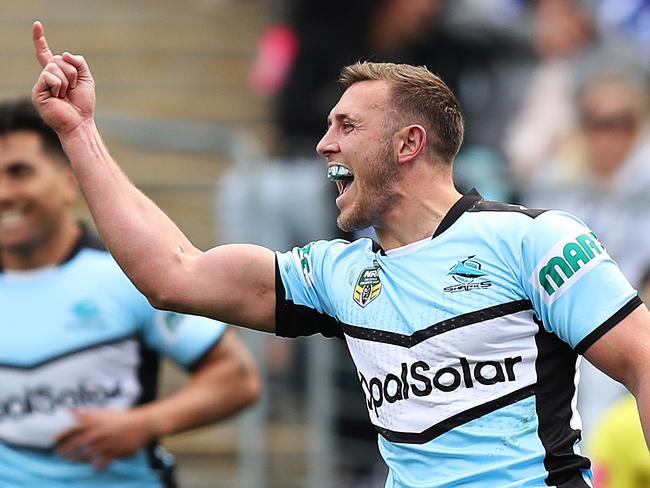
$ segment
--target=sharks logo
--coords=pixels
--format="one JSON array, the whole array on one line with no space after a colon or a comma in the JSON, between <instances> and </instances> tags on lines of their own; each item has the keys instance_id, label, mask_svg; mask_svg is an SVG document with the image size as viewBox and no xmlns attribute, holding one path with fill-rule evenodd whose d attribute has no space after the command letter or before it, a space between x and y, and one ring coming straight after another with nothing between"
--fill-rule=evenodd
<instances>
[{"instance_id":1,"label":"sharks logo","mask_svg":"<svg viewBox=\"0 0 650 488\"><path fill-rule=\"evenodd\" d=\"M446 287L443 290L444 292L453 293L464 291L468 291L476 289L484 289L491 286L491 282L486 280L480 280L488 274L483 272L481 263L475 259L475 254L459 261L455 265L451 267L447 275L452 277L458 284Z\"/></svg>"}]
</instances>

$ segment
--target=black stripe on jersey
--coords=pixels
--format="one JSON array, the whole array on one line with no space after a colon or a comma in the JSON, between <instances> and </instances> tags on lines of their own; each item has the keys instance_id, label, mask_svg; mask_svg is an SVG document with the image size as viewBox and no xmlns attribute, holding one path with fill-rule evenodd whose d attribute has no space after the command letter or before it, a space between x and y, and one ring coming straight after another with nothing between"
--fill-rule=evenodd
<instances>
[{"instance_id":1,"label":"black stripe on jersey","mask_svg":"<svg viewBox=\"0 0 650 488\"><path fill-rule=\"evenodd\" d=\"M453 317L417 331L410 335L344 324L339 324L345 334L354 338L376 342L391 344L408 348L412 347L434 336L466 326L531 309L533 304L528 300L519 300L479 310Z\"/></svg>"},{"instance_id":2,"label":"black stripe on jersey","mask_svg":"<svg viewBox=\"0 0 650 488\"><path fill-rule=\"evenodd\" d=\"M389 430L375 425L376 430L387 440L392 442L414 444L424 444L453 429L497 410L531 396L535 394L535 385L529 385L504 396L477 406L448 418L443 421L428 428L422 432L418 433L401 432Z\"/></svg>"},{"instance_id":3,"label":"black stripe on jersey","mask_svg":"<svg viewBox=\"0 0 650 488\"><path fill-rule=\"evenodd\" d=\"M637 295L622 307L607 320L578 343L575 349L579 354L584 354L587 350L591 346L606 333L619 323L638 307L643 303L639 296Z\"/></svg>"},{"instance_id":4,"label":"black stripe on jersey","mask_svg":"<svg viewBox=\"0 0 650 488\"><path fill-rule=\"evenodd\" d=\"M469 212L480 212L484 211L499 212L515 212L524 214L534 219L548 210L542 209L530 209L524 206L506 203L482 200L473 205L474 206L467 210Z\"/></svg>"},{"instance_id":5,"label":"black stripe on jersey","mask_svg":"<svg viewBox=\"0 0 650 488\"><path fill-rule=\"evenodd\" d=\"M547 486L553 486L557 488L572 488L587 487L580 470L590 468L590 460L573 452L574 446L581 437L581 432L570 427L570 420L573 414L571 403L575 393L575 377L577 354L569 345L544 328L540 321L536 319L540 329L535 337L538 353L535 367L537 375L536 406L538 421L538 435L545 450L544 466L549 473L545 481Z\"/></svg>"},{"instance_id":6,"label":"black stripe on jersey","mask_svg":"<svg viewBox=\"0 0 650 488\"><path fill-rule=\"evenodd\" d=\"M19 370L31 370L56 361L66 357L76 355L85 351L103 347L109 345L131 340L137 339L132 333L127 335L109 339L82 346L73 350L68 350L62 353L47 358L35 363L27 365L21 365L10 363L0 363L0 368L14 369Z\"/></svg>"},{"instance_id":7,"label":"black stripe on jersey","mask_svg":"<svg viewBox=\"0 0 650 488\"><path fill-rule=\"evenodd\" d=\"M301 305L297 305L292 301L286 299L286 295L283 283L281 278L278 261L276 256L275 267L276 317L275 332L277 336L293 338L315 334L319 333L326 337L334 337L343 338L343 332L341 328L341 323L334 318L328 315L320 313L314 309Z\"/></svg>"}]
</instances>

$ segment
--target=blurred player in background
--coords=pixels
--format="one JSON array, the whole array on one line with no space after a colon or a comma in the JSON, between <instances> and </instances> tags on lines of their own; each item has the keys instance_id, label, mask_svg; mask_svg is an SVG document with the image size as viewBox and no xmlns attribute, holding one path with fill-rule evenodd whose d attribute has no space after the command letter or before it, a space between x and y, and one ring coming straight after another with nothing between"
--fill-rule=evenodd
<instances>
[{"instance_id":1,"label":"blurred player in background","mask_svg":"<svg viewBox=\"0 0 650 488\"><path fill-rule=\"evenodd\" d=\"M233 331L222 324L208 319L155 310L126 277L90 230L73 218L72 207L77 195L76 181L56 134L43 122L29 99L0 103L0 306L3 328L0 355L0 485L14 487L149 487L174 486L172 457L158 445L158 438L225 418L255 401L261 387L252 357ZM159 359L161 353L192 373L190 378L182 388L166 398L156 399Z\"/></svg>"},{"instance_id":2,"label":"blurred player in background","mask_svg":"<svg viewBox=\"0 0 650 488\"><path fill-rule=\"evenodd\" d=\"M458 101L443 82L424 68L382 63L361 63L343 68L339 84L343 94L328 116L328 129L316 148L338 188L339 226L347 231L373 226L379 242L363 239L352 242L318 241L282 254L253 245L225 245L203 252L195 248L169 218L127 180L103 143L94 122L95 84L83 56L52 55L38 22L33 31L36 55L43 68L31 97L46 121L57 131L82 187L102 236L121 266L153 302L164 307L204 315L288 337L318 333L345 339L356 365L372 423L379 432L379 448L390 469L386 487L590 486L590 461L579 453L580 421L575 410L576 370L581 355L625 384L637 398L648 438L650 434L650 314L594 234L578 219L564 212L535 210L485 200L475 191L461 196L453 185L452 164L462 142L464 125Z\"/></svg>"}]
</instances>

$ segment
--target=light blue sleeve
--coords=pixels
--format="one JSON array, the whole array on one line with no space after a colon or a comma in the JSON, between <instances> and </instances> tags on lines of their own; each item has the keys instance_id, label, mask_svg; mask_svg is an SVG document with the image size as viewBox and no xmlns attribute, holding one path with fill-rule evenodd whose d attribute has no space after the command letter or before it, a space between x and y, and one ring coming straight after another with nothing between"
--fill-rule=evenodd
<instances>
[{"instance_id":1,"label":"light blue sleeve","mask_svg":"<svg viewBox=\"0 0 650 488\"><path fill-rule=\"evenodd\" d=\"M334 312L327 289L331 273L332 261L337 254L336 248L344 245L346 241L316 241L299 248L297 247L288 252L276 253L280 276L284 289L285 299L299 305L305 306L315 310L319 313L333 316Z\"/></svg>"},{"instance_id":2,"label":"light blue sleeve","mask_svg":"<svg viewBox=\"0 0 650 488\"><path fill-rule=\"evenodd\" d=\"M579 219L565 212L550 211L542 214L533 220L522 241L523 286L545 328L581 352L588 337L600 327L610 327L623 318L622 312L638 301L636 290L629 283L596 235Z\"/></svg>"},{"instance_id":3,"label":"light blue sleeve","mask_svg":"<svg viewBox=\"0 0 650 488\"><path fill-rule=\"evenodd\" d=\"M192 369L201 358L217 344L227 329L227 325L223 323L202 317L152 309L148 315L144 325L143 336L147 346L159 352L185 368Z\"/></svg>"}]
</instances>

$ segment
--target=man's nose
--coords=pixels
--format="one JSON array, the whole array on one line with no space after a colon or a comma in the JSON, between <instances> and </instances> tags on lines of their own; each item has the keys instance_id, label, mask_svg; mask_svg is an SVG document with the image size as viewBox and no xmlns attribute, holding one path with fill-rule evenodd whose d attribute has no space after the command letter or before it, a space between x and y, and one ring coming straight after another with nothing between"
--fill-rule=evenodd
<instances>
[{"instance_id":1,"label":"man's nose","mask_svg":"<svg viewBox=\"0 0 650 488\"><path fill-rule=\"evenodd\" d=\"M334 153L338 151L338 145L332 136L330 130L328 130L321 139L316 146L316 150L318 154L325 157L329 154Z\"/></svg>"}]
</instances>

